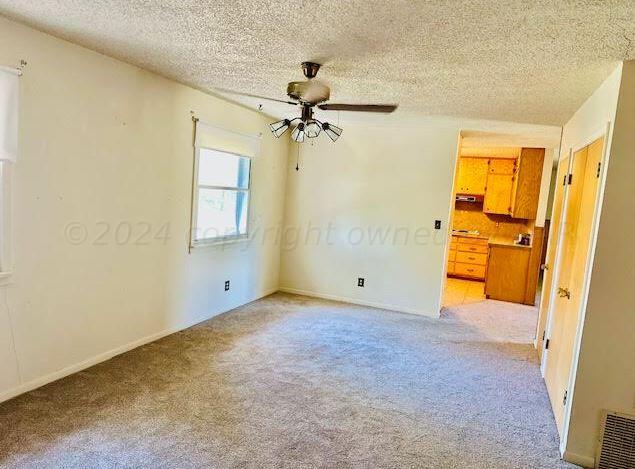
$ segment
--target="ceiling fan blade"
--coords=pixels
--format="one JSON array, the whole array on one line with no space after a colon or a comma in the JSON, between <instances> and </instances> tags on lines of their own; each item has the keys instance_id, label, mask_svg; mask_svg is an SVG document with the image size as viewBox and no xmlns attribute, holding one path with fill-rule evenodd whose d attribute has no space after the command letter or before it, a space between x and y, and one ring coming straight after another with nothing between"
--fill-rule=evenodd
<instances>
[{"instance_id":1,"label":"ceiling fan blade","mask_svg":"<svg viewBox=\"0 0 635 469\"><path fill-rule=\"evenodd\" d=\"M327 111L331 110L336 111L346 111L363 112L386 113L391 113L397 109L398 105L380 105L370 104L366 105L358 104L345 104L328 103L324 104L321 104L317 106L319 109Z\"/></svg>"},{"instance_id":2,"label":"ceiling fan blade","mask_svg":"<svg viewBox=\"0 0 635 469\"><path fill-rule=\"evenodd\" d=\"M297 105L298 103L293 101L283 100L272 98L262 96L258 95L240 92L235 91L227 89L219 88L215 88L216 91L220 93L229 94L248 97L253 98L262 99L270 101L288 104L293 105Z\"/></svg>"}]
</instances>

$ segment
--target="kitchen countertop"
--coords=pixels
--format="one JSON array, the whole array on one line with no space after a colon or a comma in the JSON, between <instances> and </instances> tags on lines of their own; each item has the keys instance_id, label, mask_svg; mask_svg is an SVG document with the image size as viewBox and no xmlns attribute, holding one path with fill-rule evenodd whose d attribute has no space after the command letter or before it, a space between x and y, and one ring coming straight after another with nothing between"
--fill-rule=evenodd
<instances>
[{"instance_id":1,"label":"kitchen countertop","mask_svg":"<svg viewBox=\"0 0 635 469\"><path fill-rule=\"evenodd\" d=\"M526 246L522 244L516 244L516 238L511 236L489 235L484 234L464 233L454 233L453 231L452 236L458 236L463 238L482 239L487 239L487 244L491 244L495 246L507 246L516 248L527 249L531 249L531 244Z\"/></svg>"},{"instance_id":2,"label":"kitchen countertop","mask_svg":"<svg viewBox=\"0 0 635 469\"><path fill-rule=\"evenodd\" d=\"M489 237L488 244L492 245L505 246L529 249L531 248L531 244L529 245L520 245L515 242L515 238L503 236L494 235Z\"/></svg>"},{"instance_id":3,"label":"kitchen countertop","mask_svg":"<svg viewBox=\"0 0 635 469\"><path fill-rule=\"evenodd\" d=\"M453 232L451 236L463 237L468 238L488 240L488 244L492 245L513 247L522 248L531 248L531 244L529 245L521 245L516 243L515 240L516 238L508 236L494 235L463 233L457 233Z\"/></svg>"},{"instance_id":4,"label":"kitchen countertop","mask_svg":"<svg viewBox=\"0 0 635 469\"><path fill-rule=\"evenodd\" d=\"M460 233L454 233L453 231L452 236L471 238L482 239L486 240L490 238L489 237L488 235L480 234Z\"/></svg>"}]
</instances>

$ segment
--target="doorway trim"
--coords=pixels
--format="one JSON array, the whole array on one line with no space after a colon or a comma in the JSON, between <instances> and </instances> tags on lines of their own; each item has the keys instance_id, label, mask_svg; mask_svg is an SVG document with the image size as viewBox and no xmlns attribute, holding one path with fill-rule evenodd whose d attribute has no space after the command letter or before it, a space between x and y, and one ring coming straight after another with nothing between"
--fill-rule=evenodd
<instances>
[{"instance_id":1,"label":"doorway trim","mask_svg":"<svg viewBox=\"0 0 635 469\"><path fill-rule=\"evenodd\" d=\"M605 125L591 134L569 149L569 158L568 171L570 171L574 154L604 136L600 172L600 180L595 199L595 206L591 229L591 238L587 253L584 282L582 286L581 299L573 345L573 352L567 388L567 398L563 412L563 423L559 449L562 457L565 453L569 432L569 428L577 371L582 336L586 314L586 310L599 227L607 173L606 169L609 161L609 148L611 136L611 121L607 121ZM550 337L552 329L555 290L552 283L547 317L546 338ZM557 282L562 246L560 243L562 231L559 232L554 274L551 282ZM544 379L547 360L549 351L545 349L542 356L540 370ZM563 203L565 208L569 193L566 191ZM563 210L561 217L565 217L567 212ZM564 224L560 225L559 230L564 230Z\"/></svg>"},{"instance_id":2,"label":"doorway trim","mask_svg":"<svg viewBox=\"0 0 635 469\"><path fill-rule=\"evenodd\" d=\"M462 134L463 130L459 130L457 138L457 146L453 169L452 176L452 182L451 186L449 210L446 218L447 220L447 226L445 232L445 243L442 270L442 278L437 310L439 315L440 315L443 308L443 301L445 293L450 246L450 242L452 237L452 231L455 202L455 188L457 180L458 170L461 155L463 135Z\"/></svg>"}]
</instances>

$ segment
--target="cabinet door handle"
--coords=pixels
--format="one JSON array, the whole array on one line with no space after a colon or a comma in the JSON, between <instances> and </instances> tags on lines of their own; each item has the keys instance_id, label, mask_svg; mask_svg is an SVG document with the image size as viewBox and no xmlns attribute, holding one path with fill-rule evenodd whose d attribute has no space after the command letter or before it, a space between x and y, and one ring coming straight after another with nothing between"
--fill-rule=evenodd
<instances>
[{"instance_id":1,"label":"cabinet door handle","mask_svg":"<svg viewBox=\"0 0 635 469\"><path fill-rule=\"evenodd\" d=\"M571 294L569 289L561 287L558 288L558 293L560 297L569 299L571 298Z\"/></svg>"},{"instance_id":2,"label":"cabinet door handle","mask_svg":"<svg viewBox=\"0 0 635 469\"><path fill-rule=\"evenodd\" d=\"M475 260L475 258L473 257L468 257L469 260Z\"/></svg>"}]
</instances>

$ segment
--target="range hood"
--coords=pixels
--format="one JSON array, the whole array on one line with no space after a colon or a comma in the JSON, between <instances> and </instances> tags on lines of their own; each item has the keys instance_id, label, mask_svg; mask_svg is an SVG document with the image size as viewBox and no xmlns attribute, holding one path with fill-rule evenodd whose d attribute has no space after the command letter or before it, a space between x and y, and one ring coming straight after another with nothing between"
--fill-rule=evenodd
<instances>
[{"instance_id":1,"label":"range hood","mask_svg":"<svg viewBox=\"0 0 635 469\"><path fill-rule=\"evenodd\" d=\"M461 202L478 203L482 203L484 198L483 196L477 195L469 195L457 194L454 201Z\"/></svg>"}]
</instances>

